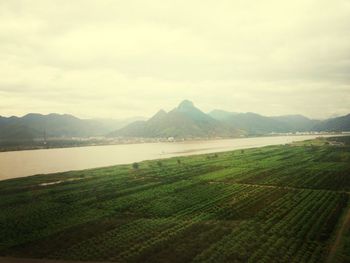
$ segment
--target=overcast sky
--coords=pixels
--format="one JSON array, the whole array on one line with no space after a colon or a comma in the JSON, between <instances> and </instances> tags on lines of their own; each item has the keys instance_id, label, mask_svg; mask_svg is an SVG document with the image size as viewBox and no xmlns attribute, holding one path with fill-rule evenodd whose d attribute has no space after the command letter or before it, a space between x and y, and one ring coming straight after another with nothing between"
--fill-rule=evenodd
<instances>
[{"instance_id":1,"label":"overcast sky","mask_svg":"<svg viewBox=\"0 0 350 263\"><path fill-rule=\"evenodd\" d=\"M301 114L314 118L321 118L350 113L350 0L338 0L249 1L223 0L133 0L127 1L109 0L27 0L0 0L0 116L21 115L29 112L50 113L69 113L83 118L98 117L120 118L134 116L150 116L162 107L168 111L184 99L191 100L206 112L216 108L238 112L255 112L266 115Z\"/></svg>"}]
</instances>

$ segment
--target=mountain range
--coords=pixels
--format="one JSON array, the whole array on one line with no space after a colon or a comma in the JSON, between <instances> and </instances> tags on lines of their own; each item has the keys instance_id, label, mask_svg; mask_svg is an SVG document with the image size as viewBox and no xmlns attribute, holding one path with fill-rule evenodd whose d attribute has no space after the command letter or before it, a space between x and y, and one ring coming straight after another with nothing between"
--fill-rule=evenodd
<instances>
[{"instance_id":1,"label":"mountain range","mask_svg":"<svg viewBox=\"0 0 350 263\"><path fill-rule=\"evenodd\" d=\"M109 136L116 137L149 137L153 138L160 137L189 138L194 137L237 137L244 132L234 128L221 121L214 118L195 107L192 102L186 100L182 102L175 108L167 113L162 109L147 121L140 121L132 123L110 134Z\"/></svg>"},{"instance_id":2,"label":"mountain range","mask_svg":"<svg viewBox=\"0 0 350 263\"><path fill-rule=\"evenodd\" d=\"M232 127L246 131L250 135L258 135L265 134L273 132L279 133L296 132L300 132L311 131L315 125L321 121L309 119L301 115L289 115L272 117L268 117L264 116L254 113L249 112L247 113L232 113L218 110L215 110L209 113L209 115L216 119L229 125Z\"/></svg>"},{"instance_id":3,"label":"mountain range","mask_svg":"<svg viewBox=\"0 0 350 263\"><path fill-rule=\"evenodd\" d=\"M22 117L18 117L14 116L10 117L4 117L0 116L0 140L6 141L7 140L29 140L47 137L47 138L58 137L80 137L103 136L130 123L144 118L138 117L120 120L106 119L80 119L71 115L64 114L63 115L54 113L46 115L34 113L30 113Z\"/></svg>"},{"instance_id":4,"label":"mountain range","mask_svg":"<svg viewBox=\"0 0 350 263\"><path fill-rule=\"evenodd\" d=\"M147 121L140 121L132 123L120 129L113 132L108 136L117 137L144 137L148 138L165 137L183 138L200 137L230 137L262 135L270 133L283 133L296 132L319 131L350 131L350 114L345 116L330 119L323 121L310 119L301 115L289 115L269 117L250 112L244 113L231 112L220 110L214 110L206 114L194 106L192 102L185 100L172 110L168 112L161 110Z\"/></svg>"},{"instance_id":5,"label":"mountain range","mask_svg":"<svg viewBox=\"0 0 350 263\"><path fill-rule=\"evenodd\" d=\"M231 112L220 110L214 110L208 113L205 113L199 109L190 101L185 100L169 112L162 110L158 111L155 115L148 119L140 117L126 119L122 120L102 119L80 119L71 115L65 114L50 114L46 115L31 113L21 117L0 117L0 141L17 140L29 140L47 137L90 137L97 136L118 137L163 138L171 137L178 138L200 138L233 137L261 135L275 132L276 133L317 131L350 131L350 114L325 120L313 120L301 115L289 115L269 117L250 112L246 113Z\"/></svg>"}]
</instances>

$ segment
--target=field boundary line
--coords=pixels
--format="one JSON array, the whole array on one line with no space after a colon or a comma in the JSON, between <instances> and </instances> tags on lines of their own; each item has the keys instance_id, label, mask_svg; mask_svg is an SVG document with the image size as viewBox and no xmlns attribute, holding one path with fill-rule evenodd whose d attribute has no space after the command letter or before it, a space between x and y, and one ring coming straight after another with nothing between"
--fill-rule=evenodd
<instances>
[{"instance_id":1,"label":"field boundary line","mask_svg":"<svg viewBox=\"0 0 350 263\"><path fill-rule=\"evenodd\" d=\"M326 262L329 263L335 262L336 256L343 239L343 237L346 232L350 227L350 204L348 204L345 211L344 210L342 217L339 219L341 220L340 225L335 234L335 238L331 240L333 241L330 245L330 247L328 255Z\"/></svg>"},{"instance_id":2,"label":"field boundary line","mask_svg":"<svg viewBox=\"0 0 350 263\"><path fill-rule=\"evenodd\" d=\"M215 183L230 184L243 185L256 187L269 188L274 188L290 190L303 190L322 191L326 191L338 193L344 193L348 195L350 195L350 192L342 190L338 190L322 189L308 188L300 187L282 186L276 185L258 184L246 183L234 182L216 181L209 181L209 183Z\"/></svg>"}]
</instances>

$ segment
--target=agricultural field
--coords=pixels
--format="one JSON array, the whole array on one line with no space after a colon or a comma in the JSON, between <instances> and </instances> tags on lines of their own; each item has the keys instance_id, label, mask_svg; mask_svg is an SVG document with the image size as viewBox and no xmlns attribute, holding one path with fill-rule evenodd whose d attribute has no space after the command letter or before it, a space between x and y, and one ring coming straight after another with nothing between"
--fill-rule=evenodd
<instances>
[{"instance_id":1,"label":"agricultural field","mask_svg":"<svg viewBox=\"0 0 350 263\"><path fill-rule=\"evenodd\" d=\"M349 224L350 164L350 151L349 138L338 137L288 145L273 146L220 153L142 162L135 164L14 179L0 182L0 255L6 257L36 258L93 261L138 262L331 262L349 262L350 234Z\"/></svg>"}]
</instances>

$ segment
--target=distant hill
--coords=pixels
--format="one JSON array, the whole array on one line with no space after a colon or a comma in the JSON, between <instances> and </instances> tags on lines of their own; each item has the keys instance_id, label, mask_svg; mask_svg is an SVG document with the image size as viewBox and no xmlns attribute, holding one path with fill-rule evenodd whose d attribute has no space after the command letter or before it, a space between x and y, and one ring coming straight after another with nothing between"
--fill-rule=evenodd
<instances>
[{"instance_id":1,"label":"distant hill","mask_svg":"<svg viewBox=\"0 0 350 263\"><path fill-rule=\"evenodd\" d=\"M240 113L232 112L225 111L223 110L216 109L208 113L212 118L222 121L223 120L225 120L234 115L236 115Z\"/></svg>"},{"instance_id":2,"label":"distant hill","mask_svg":"<svg viewBox=\"0 0 350 263\"><path fill-rule=\"evenodd\" d=\"M234 113L218 110L213 111L208 114L216 119L226 123L234 128L244 130L249 134L253 135L264 134L274 132L287 132L306 131L310 131L313 126L320 121L318 121L309 119L301 115L289 115L273 117L269 117L250 112L246 113Z\"/></svg>"},{"instance_id":3,"label":"distant hill","mask_svg":"<svg viewBox=\"0 0 350 263\"><path fill-rule=\"evenodd\" d=\"M118 120L96 119L80 119L71 115L63 114L64 115L56 114L41 115L43 114L30 113L22 117L0 117L0 140L30 140L38 138L51 137L79 137L102 136L126 125L135 120L134 118L129 120Z\"/></svg>"},{"instance_id":4,"label":"distant hill","mask_svg":"<svg viewBox=\"0 0 350 263\"><path fill-rule=\"evenodd\" d=\"M319 123L313 127L313 130L320 131L350 131L350 114L347 115L328 119Z\"/></svg>"},{"instance_id":5,"label":"distant hill","mask_svg":"<svg viewBox=\"0 0 350 263\"><path fill-rule=\"evenodd\" d=\"M321 121L318 120L310 119L302 115L282 115L284 116L269 117L285 124L288 131L296 132L297 131L303 132L312 130L313 127Z\"/></svg>"},{"instance_id":6,"label":"distant hill","mask_svg":"<svg viewBox=\"0 0 350 263\"><path fill-rule=\"evenodd\" d=\"M250 112L244 113L230 112L216 109L207 114L195 107L192 102L185 100L177 107L168 113L162 109L147 121L137 121L126 126L109 134L109 136L116 137L143 137L147 138L168 137L184 138L195 137L235 137L245 135L262 135L270 133L304 132L311 131L338 131L349 130L349 115L331 119L322 122L318 120L313 120L301 115L286 115L269 117Z\"/></svg>"},{"instance_id":7,"label":"distant hill","mask_svg":"<svg viewBox=\"0 0 350 263\"><path fill-rule=\"evenodd\" d=\"M192 102L185 100L179 104L176 108L167 113L163 110L161 110L148 120L141 122L135 122L110 134L110 136L135 137L151 137L149 138L164 137L186 138L195 137L229 137L241 135L242 132L224 123L213 118L209 115L196 108Z\"/></svg>"}]
</instances>

